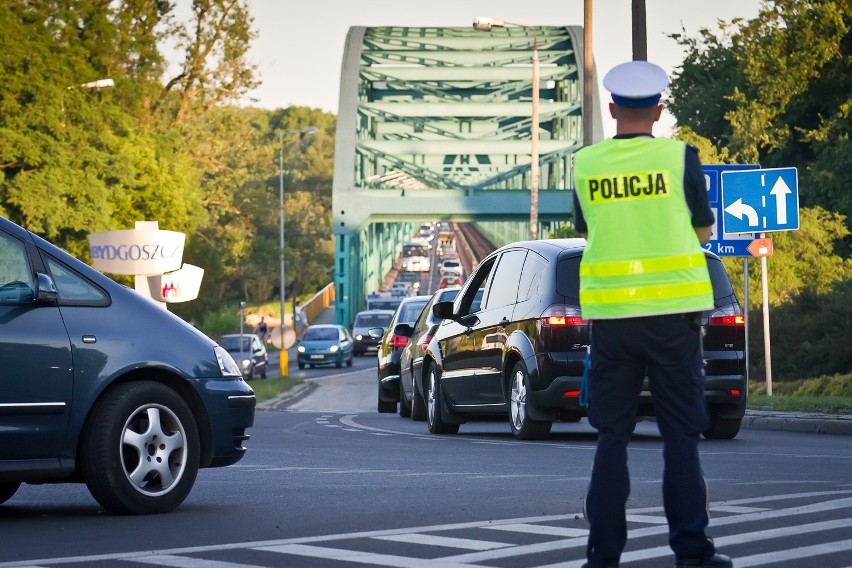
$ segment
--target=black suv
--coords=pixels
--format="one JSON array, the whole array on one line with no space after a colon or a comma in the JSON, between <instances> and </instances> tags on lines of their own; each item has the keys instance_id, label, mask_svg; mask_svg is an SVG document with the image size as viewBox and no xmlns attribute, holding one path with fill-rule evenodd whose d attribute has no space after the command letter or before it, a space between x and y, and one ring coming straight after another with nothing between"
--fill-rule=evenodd
<instances>
[{"instance_id":1,"label":"black suv","mask_svg":"<svg viewBox=\"0 0 852 568\"><path fill-rule=\"evenodd\" d=\"M579 399L589 332L588 322L582 319L579 303L579 267L585 243L584 238L519 242L502 247L483 260L454 301L434 304L433 313L444 320L430 343L415 387L425 395L428 425L431 433L454 433L470 417L488 415L507 415L514 436L521 439L545 438L555 420L576 421L587 414ZM733 439L739 431L745 410L747 393L744 322L743 314L720 259L708 251L706 255L715 297L715 309L703 314L706 397L712 422L704 437ZM639 416L653 416L654 411L646 378L641 397Z\"/></svg>"}]
</instances>

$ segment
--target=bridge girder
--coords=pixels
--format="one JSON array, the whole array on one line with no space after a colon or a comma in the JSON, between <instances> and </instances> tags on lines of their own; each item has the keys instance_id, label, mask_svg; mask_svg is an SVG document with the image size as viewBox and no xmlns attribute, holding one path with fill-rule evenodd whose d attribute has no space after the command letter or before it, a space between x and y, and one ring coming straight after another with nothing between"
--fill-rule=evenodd
<instances>
[{"instance_id":1,"label":"bridge girder","mask_svg":"<svg viewBox=\"0 0 852 568\"><path fill-rule=\"evenodd\" d=\"M333 220L337 243L335 274L338 323L349 324L369 293L378 288L390 257L391 265L403 241L411 237L414 223L421 221L521 221L529 218L533 34L521 27L496 28L488 34L468 28L353 27L349 30L343 59L336 139L333 191ZM603 137L599 108L582 109L583 30L580 26L536 26L540 64L539 221L564 221L571 212L570 179L571 155L582 145L582 112L593 112L594 140ZM379 239L379 244L361 242L365 239Z\"/></svg>"}]
</instances>

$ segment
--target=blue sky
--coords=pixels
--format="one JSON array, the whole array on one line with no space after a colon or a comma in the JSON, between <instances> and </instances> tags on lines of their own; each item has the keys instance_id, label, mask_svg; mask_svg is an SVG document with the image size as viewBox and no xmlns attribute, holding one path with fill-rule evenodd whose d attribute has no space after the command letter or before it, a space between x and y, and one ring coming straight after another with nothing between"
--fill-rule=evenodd
<instances>
[{"instance_id":1,"label":"blue sky","mask_svg":"<svg viewBox=\"0 0 852 568\"><path fill-rule=\"evenodd\" d=\"M583 0L529 0L525 2L499 0L249 0L258 35L250 56L259 69L262 85L251 93L255 105L270 109L296 105L313 107L336 113L338 101L340 68L347 31L352 26L470 26L476 15L533 25L584 25ZM646 0L648 59L660 65L669 73L682 62L683 54L678 45L665 34L680 32L682 27L693 37L702 26L717 29L717 21L755 17L760 7L760 0ZM599 83L608 68L632 59L632 0L592 0L592 44ZM665 115L657 134L665 134L673 124L671 117ZM605 115L605 133L608 137L614 133L614 123ZM608 94L604 94L601 102L609 102Z\"/></svg>"}]
</instances>

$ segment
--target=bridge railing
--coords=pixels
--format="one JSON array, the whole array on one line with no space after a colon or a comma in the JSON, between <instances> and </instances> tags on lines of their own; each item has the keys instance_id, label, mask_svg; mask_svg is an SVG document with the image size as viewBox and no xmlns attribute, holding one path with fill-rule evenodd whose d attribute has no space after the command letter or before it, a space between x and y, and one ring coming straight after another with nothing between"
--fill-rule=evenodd
<instances>
[{"instance_id":1,"label":"bridge railing","mask_svg":"<svg viewBox=\"0 0 852 568\"><path fill-rule=\"evenodd\" d=\"M307 318L307 325L314 321L321 313L335 302L335 287L333 282L327 285L315 294L301 306Z\"/></svg>"}]
</instances>

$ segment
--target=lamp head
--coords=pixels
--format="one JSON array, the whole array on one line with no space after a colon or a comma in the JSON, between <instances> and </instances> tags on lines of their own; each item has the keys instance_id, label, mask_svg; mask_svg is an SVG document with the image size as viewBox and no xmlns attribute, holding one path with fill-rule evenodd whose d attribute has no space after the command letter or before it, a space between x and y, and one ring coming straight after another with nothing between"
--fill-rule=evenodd
<instances>
[{"instance_id":1,"label":"lamp head","mask_svg":"<svg viewBox=\"0 0 852 568\"><path fill-rule=\"evenodd\" d=\"M480 31L491 31L495 27L505 27L505 22L497 20L493 20L488 17L475 17L473 24L473 29Z\"/></svg>"}]
</instances>

